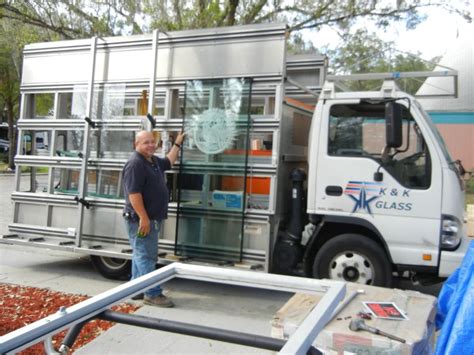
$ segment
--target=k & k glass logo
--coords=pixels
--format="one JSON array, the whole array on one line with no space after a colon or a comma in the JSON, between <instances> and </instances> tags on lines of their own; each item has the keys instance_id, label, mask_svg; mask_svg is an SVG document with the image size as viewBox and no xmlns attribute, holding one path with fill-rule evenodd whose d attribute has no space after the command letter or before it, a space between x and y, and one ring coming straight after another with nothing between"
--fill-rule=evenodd
<instances>
[{"instance_id":1,"label":"k & k glass logo","mask_svg":"<svg viewBox=\"0 0 474 355\"><path fill-rule=\"evenodd\" d=\"M376 199L380 196L380 192L384 185L383 183L375 182L369 182L349 181L346 186L344 193L349 197L355 202L354 207L351 213L353 213L359 210L364 210L372 215L371 204Z\"/></svg>"}]
</instances>

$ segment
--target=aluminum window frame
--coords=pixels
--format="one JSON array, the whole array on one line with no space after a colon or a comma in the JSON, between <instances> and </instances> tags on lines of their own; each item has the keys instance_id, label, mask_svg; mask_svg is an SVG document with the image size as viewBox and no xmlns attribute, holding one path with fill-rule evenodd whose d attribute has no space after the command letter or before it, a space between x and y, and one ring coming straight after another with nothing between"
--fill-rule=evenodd
<instances>
[{"instance_id":1,"label":"aluminum window frame","mask_svg":"<svg viewBox=\"0 0 474 355\"><path fill-rule=\"evenodd\" d=\"M0 353L15 353L42 340L48 341L52 335L89 319L117 304L147 289L175 278L179 278L239 286L281 291L288 292L320 293L324 294L320 301L306 317L295 331L289 338L279 354L306 354L318 334L330 320L338 303L343 300L346 292L346 283L332 280L321 280L237 270L214 267L173 263L148 274L95 296L89 299L67 308L62 307L54 314L0 337Z\"/></svg>"}]
</instances>

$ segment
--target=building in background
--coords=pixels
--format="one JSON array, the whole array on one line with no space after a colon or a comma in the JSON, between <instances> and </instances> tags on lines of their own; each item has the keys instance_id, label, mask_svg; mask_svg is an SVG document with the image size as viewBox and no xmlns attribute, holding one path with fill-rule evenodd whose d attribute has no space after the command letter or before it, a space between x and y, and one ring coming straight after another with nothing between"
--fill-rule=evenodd
<instances>
[{"instance_id":1,"label":"building in background","mask_svg":"<svg viewBox=\"0 0 474 355\"><path fill-rule=\"evenodd\" d=\"M443 57L435 70L439 71L446 67L458 70L458 98L420 98L420 102L436 124L444 139L451 155L454 160L460 159L467 171L474 171L474 54L474 50L472 34L474 33L474 24L469 24L460 29L458 38ZM452 80L440 77L433 77L427 79L416 94L422 95L446 92L452 92L453 88Z\"/></svg>"}]
</instances>

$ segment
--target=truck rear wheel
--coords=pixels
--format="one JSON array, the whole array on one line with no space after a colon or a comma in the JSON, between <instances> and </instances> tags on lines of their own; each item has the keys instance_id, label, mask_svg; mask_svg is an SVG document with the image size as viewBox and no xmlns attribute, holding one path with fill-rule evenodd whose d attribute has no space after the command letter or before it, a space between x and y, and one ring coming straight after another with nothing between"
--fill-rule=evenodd
<instances>
[{"instance_id":1,"label":"truck rear wheel","mask_svg":"<svg viewBox=\"0 0 474 355\"><path fill-rule=\"evenodd\" d=\"M96 270L102 275L107 278L117 280L129 280L131 273L131 264L130 260L125 259L102 256L91 256L91 261Z\"/></svg>"},{"instance_id":2,"label":"truck rear wheel","mask_svg":"<svg viewBox=\"0 0 474 355\"><path fill-rule=\"evenodd\" d=\"M391 265L385 252L376 242L362 235L354 234L342 234L326 242L317 253L313 265L313 276L316 278L325 278L350 282L386 287L390 287L392 282L392 270Z\"/></svg>"}]
</instances>

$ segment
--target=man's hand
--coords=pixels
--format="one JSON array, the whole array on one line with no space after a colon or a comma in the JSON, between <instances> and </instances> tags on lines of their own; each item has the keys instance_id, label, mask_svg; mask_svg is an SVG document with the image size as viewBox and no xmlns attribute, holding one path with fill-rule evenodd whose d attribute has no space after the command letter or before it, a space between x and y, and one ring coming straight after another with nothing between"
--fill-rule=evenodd
<instances>
[{"instance_id":1,"label":"man's hand","mask_svg":"<svg viewBox=\"0 0 474 355\"><path fill-rule=\"evenodd\" d=\"M140 237L144 237L148 235L150 231L150 220L147 218L141 218L139 222L139 226L137 234Z\"/></svg>"},{"instance_id":2,"label":"man's hand","mask_svg":"<svg viewBox=\"0 0 474 355\"><path fill-rule=\"evenodd\" d=\"M176 136L175 143L181 145L182 145L182 144L184 140L185 134L182 130L179 134L178 132L177 138Z\"/></svg>"},{"instance_id":3,"label":"man's hand","mask_svg":"<svg viewBox=\"0 0 474 355\"><path fill-rule=\"evenodd\" d=\"M172 147L167 155L167 157L171 164L174 164L177 160L180 149L181 148L177 145L181 146L183 142L185 135L185 134L182 130L177 136Z\"/></svg>"},{"instance_id":4,"label":"man's hand","mask_svg":"<svg viewBox=\"0 0 474 355\"><path fill-rule=\"evenodd\" d=\"M132 206L135 211L139 217L139 227L137 233L138 237L144 237L149 234L150 230L150 220L146 212L143 201L143 197L141 193L134 193L129 195L129 199Z\"/></svg>"}]
</instances>

